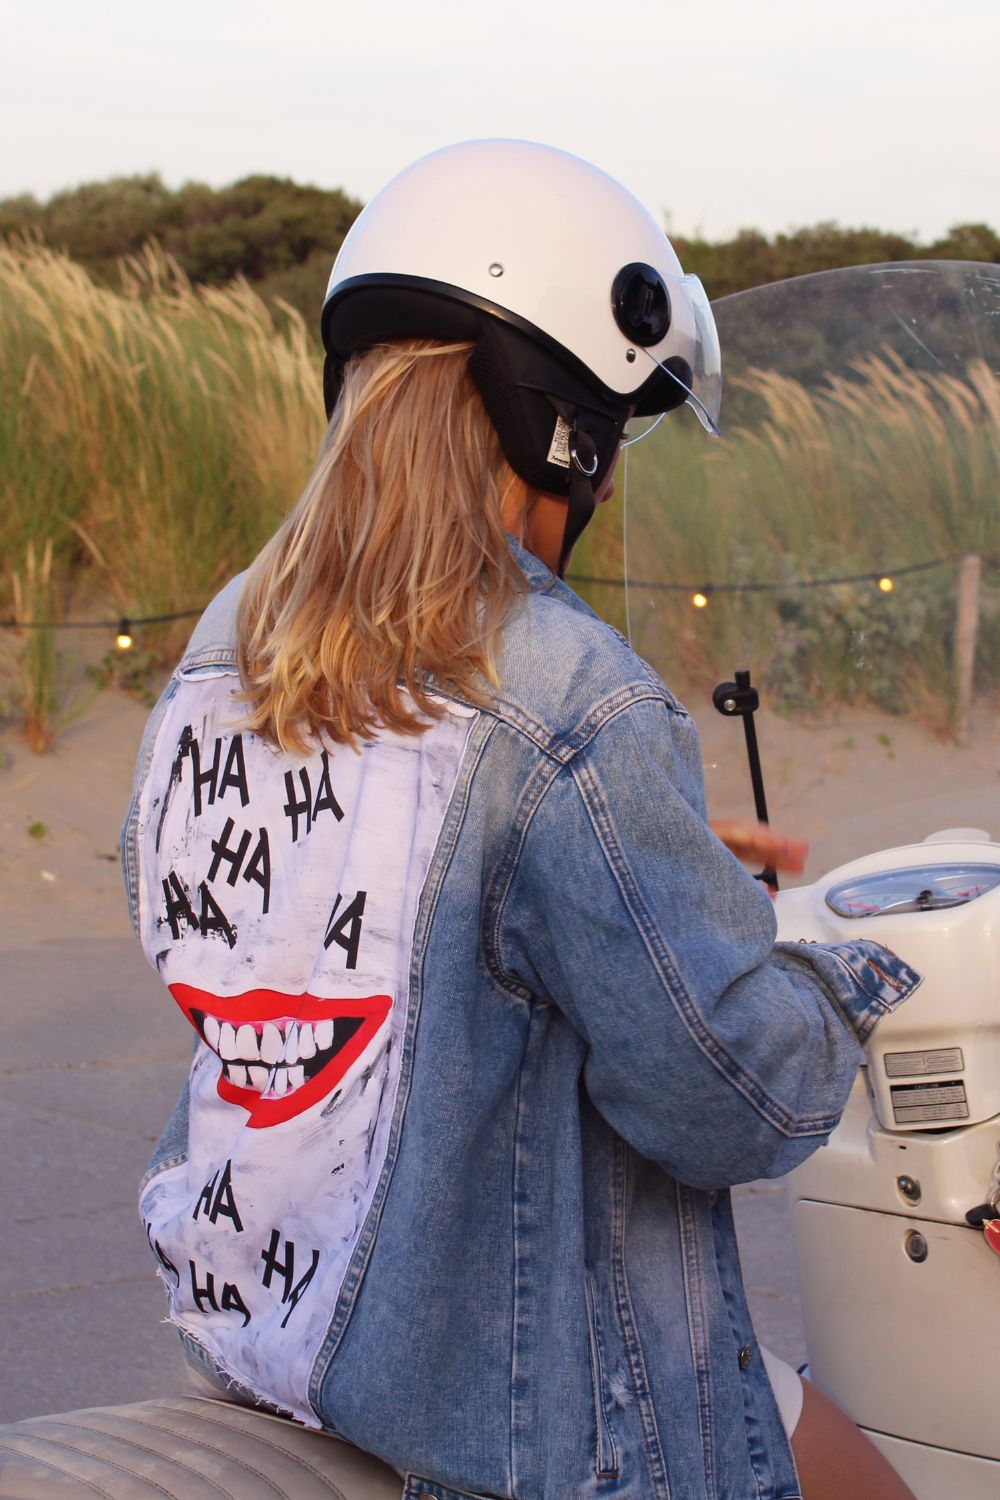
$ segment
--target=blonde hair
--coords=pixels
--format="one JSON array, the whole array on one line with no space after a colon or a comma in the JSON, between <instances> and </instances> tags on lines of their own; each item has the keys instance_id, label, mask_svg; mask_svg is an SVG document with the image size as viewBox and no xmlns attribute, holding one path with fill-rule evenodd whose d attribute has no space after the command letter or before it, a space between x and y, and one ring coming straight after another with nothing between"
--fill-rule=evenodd
<instances>
[{"instance_id":1,"label":"blonde hair","mask_svg":"<svg viewBox=\"0 0 1000 1500\"><path fill-rule=\"evenodd\" d=\"M467 368L472 345L412 341L377 346L350 361L317 465L299 500L250 569L237 618L238 655L249 728L287 750L301 752L318 733L354 746L382 726L417 734L445 710L433 695L439 688L482 706L497 683L500 625L525 581L509 549L503 510L520 531L531 496L508 464Z\"/></svg>"}]
</instances>

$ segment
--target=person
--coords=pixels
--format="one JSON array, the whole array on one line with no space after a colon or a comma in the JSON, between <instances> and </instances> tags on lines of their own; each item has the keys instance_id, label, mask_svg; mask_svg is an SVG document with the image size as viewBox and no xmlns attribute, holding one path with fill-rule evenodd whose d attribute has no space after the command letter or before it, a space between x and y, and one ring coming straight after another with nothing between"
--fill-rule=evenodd
<instances>
[{"instance_id":1,"label":"person","mask_svg":"<svg viewBox=\"0 0 1000 1500\"><path fill-rule=\"evenodd\" d=\"M189 1080L140 1190L141 1213L189 1363L211 1389L328 1430L398 1467L406 1496L778 1498L804 1495L898 1498L908 1493L849 1423L757 1345L742 1286L728 1188L791 1169L836 1126L870 1031L919 981L903 961L874 944L777 945L769 896L727 849L795 864L802 850L760 830L708 828L695 727L659 677L561 581L575 541L610 487L626 422L691 404L712 429L722 377L710 306L653 219L616 180L565 152L524 142L486 141L447 147L405 169L366 207L342 245L323 308L327 437L303 496L245 576L234 579L208 609L147 727L122 843L133 919L144 950L197 1035Z\"/></svg>"}]
</instances>

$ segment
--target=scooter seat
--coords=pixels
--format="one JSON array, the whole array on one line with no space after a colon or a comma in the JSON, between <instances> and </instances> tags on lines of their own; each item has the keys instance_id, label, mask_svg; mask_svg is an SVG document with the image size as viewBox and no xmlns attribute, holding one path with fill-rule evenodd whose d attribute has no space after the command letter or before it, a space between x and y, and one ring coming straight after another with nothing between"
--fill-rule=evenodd
<instances>
[{"instance_id":1,"label":"scooter seat","mask_svg":"<svg viewBox=\"0 0 1000 1500\"><path fill-rule=\"evenodd\" d=\"M395 1470L374 1457L327 1434L229 1402L194 1396L87 1409L33 1418L0 1427L0 1500L331 1500L400 1500L404 1482Z\"/></svg>"}]
</instances>

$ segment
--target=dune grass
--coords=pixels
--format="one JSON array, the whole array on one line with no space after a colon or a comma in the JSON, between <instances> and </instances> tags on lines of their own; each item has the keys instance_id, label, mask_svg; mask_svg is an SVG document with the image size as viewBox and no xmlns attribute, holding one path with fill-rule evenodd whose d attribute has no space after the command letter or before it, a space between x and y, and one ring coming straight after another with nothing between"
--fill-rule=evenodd
<instances>
[{"instance_id":1,"label":"dune grass","mask_svg":"<svg viewBox=\"0 0 1000 1500\"><path fill-rule=\"evenodd\" d=\"M123 265L121 291L98 286L71 260L30 241L0 247L0 618L63 620L72 614L133 617L196 609L259 549L307 475L324 426L319 399L319 358L297 313L285 308L280 324L247 285L193 289L175 264L153 248ZM51 632L28 629L7 638L15 660L15 689L28 739L39 750L51 742L56 672L63 657ZM176 654L192 623L183 621L145 633L143 645L164 661Z\"/></svg>"},{"instance_id":2,"label":"dune grass","mask_svg":"<svg viewBox=\"0 0 1000 1500\"><path fill-rule=\"evenodd\" d=\"M1000 379L982 362L935 377L912 371L887 352L812 390L769 371L747 371L729 408L756 411L755 421L713 444L684 410L628 454L630 610L634 643L679 689L749 663L789 707L865 698L897 711L929 707L943 721L949 713L954 568L900 576L891 595L868 583L798 591L792 580L895 568L969 550L1000 559ZM74 262L33 242L0 243L0 618L138 617L200 607L227 576L248 563L303 486L323 431L319 354L300 317L288 308L276 318L246 284L194 289L171 260L152 248L124 265L121 291L95 285ZM40 745L48 735L56 653L50 632L15 635L23 719ZM605 508L577 551L574 573L622 577L621 470L618 500ZM981 613L980 688L995 691L1000 675L1000 573L986 572ZM768 592L710 593L708 607L696 611L687 592L644 587L640 584L706 584L785 581ZM170 660L190 626L141 631L136 645ZM582 587L600 612L625 626L624 593L603 584Z\"/></svg>"},{"instance_id":3,"label":"dune grass","mask_svg":"<svg viewBox=\"0 0 1000 1500\"><path fill-rule=\"evenodd\" d=\"M9 604L12 570L29 545L52 547L55 572L72 593L105 603L112 612L135 615L197 606L260 546L306 475L323 429L317 356L297 315L289 312L279 328L263 303L245 284L193 290L174 264L153 249L125 266L121 293L97 286L70 260L34 244L0 246L0 602Z\"/></svg>"},{"instance_id":4,"label":"dune grass","mask_svg":"<svg viewBox=\"0 0 1000 1500\"><path fill-rule=\"evenodd\" d=\"M952 706L951 647L955 606L955 565L894 576L892 591L883 593L874 580L799 590L793 582L870 572L889 575L915 564L968 552L1000 560L1000 380L982 360L955 374L913 372L888 351L813 391L772 371L750 371L738 382L764 416L713 444L683 410L628 453L626 534L609 506L574 561L577 573L621 575L626 542L632 586L629 601L633 641L669 681L684 685L729 675L738 665L751 665L787 708L818 706L825 701L871 701L894 713L914 708L947 722ZM984 691L1000 685L1000 573L987 567L981 597L979 679ZM622 592L591 585L585 589L594 606L625 624ZM710 584L778 583L772 591L712 592ZM707 593L709 604L699 611L690 602L695 587ZM644 585L682 582L691 587L673 592Z\"/></svg>"}]
</instances>

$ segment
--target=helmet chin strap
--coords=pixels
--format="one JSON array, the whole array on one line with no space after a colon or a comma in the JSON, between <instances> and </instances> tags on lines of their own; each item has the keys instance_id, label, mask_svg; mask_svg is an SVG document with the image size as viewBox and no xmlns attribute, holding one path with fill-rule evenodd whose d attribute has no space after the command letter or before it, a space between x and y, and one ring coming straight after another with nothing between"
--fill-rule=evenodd
<instances>
[{"instance_id":1,"label":"helmet chin strap","mask_svg":"<svg viewBox=\"0 0 1000 1500\"><path fill-rule=\"evenodd\" d=\"M577 424L576 410L560 401L553 400L552 404L569 427L568 447L570 464L567 500L567 514L557 571L558 577L563 578L574 546L593 516L596 508L596 497L593 483L599 467L599 455L593 438Z\"/></svg>"},{"instance_id":2,"label":"helmet chin strap","mask_svg":"<svg viewBox=\"0 0 1000 1500\"><path fill-rule=\"evenodd\" d=\"M567 499L567 515L557 572L559 577L563 578L574 546L593 516L596 508L596 499L591 477L574 463L571 471L569 491Z\"/></svg>"}]
</instances>

